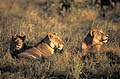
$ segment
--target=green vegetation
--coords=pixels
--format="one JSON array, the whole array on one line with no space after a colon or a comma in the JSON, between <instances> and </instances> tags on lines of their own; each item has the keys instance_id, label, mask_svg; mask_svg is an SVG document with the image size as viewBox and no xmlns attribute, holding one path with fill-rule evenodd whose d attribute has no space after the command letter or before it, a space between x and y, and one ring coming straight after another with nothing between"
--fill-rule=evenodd
<instances>
[{"instance_id":1,"label":"green vegetation","mask_svg":"<svg viewBox=\"0 0 120 79\"><path fill-rule=\"evenodd\" d=\"M89 79L118 79L120 75L120 21L119 23L120 17L120 11L118 6L115 10L110 10L106 11L106 16L107 17L103 18L100 13L98 4L97 3L94 7L92 1L95 1L93 0L71 0L67 1L71 5L69 9L64 11L64 8L62 14L59 13L61 9L60 8L59 0L0 0L0 79ZM44 61L40 60L20 59L15 59L11 57L10 50L10 43L12 34L17 34L26 35L27 37L26 41L27 45L32 46L38 43L45 35L49 33L50 32L57 32L62 39L64 40L65 44L64 50L63 54L61 54L57 53L50 57L49 57ZM80 57L81 51L80 53L81 42L91 28L102 28L109 36L109 43L104 46L103 46L101 51L97 52L92 56L89 57L84 60L83 61Z\"/></svg>"}]
</instances>

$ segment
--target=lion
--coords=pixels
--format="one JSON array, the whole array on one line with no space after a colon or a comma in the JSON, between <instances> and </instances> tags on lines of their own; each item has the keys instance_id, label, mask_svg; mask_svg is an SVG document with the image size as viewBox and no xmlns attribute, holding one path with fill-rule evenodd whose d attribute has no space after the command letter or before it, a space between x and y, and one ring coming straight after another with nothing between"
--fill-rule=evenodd
<instances>
[{"instance_id":1,"label":"lion","mask_svg":"<svg viewBox=\"0 0 120 79\"><path fill-rule=\"evenodd\" d=\"M29 48L31 47L29 46L27 46L25 42L24 42L26 38L25 34L24 36L20 35L13 34L12 37L11 43L10 46L12 57L16 56L17 54L24 51Z\"/></svg>"},{"instance_id":2,"label":"lion","mask_svg":"<svg viewBox=\"0 0 120 79\"><path fill-rule=\"evenodd\" d=\"M107 43L108 39L108 35L105 34L102 29L94 29L90 30L90 31L83 41L82 44L82 52L85 54L89 52L95 52L99 51L102 45L106 43Z\"/></svg>"},{"instance_id":3,"label":"lion","mask_svg":"<svg viewBox=\"0 0 120 79\"><path fill-rule=\"evenodd\" d=\"M58 33L48 33L48 35L40 42L36 45L31 48L24 51L18 54L16 57L21 58L21 57L24 58L37 59L41 59L41 58L50 56L55 53L56 48L57 49L61 51L63 50L64 43L57 34Z\"/></svg>"}]
</instances>

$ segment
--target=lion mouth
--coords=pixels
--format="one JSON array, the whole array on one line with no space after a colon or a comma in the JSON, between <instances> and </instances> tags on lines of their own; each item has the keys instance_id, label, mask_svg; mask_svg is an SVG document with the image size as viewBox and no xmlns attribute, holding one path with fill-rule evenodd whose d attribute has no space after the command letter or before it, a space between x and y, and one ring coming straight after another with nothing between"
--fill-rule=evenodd
<instances>
[{"instance_id":1,"label":"lion mouth","mask_svg":"<svg viewBox=\"0 0 120 79\"><path fill-rule=\"evenodd\" d=\"M22 47L19 45L15 47L17 48L16 49L18 50Z\"/></svg>"},{"instance_id":2,"label":"lion mouth","mask_svg":"<svg viewBox=\"0 0 120 79\"><path fill-rule=\"evenodd\" d=\"M101 41L104 43L107 43L108 41L109 40L105 39Z\"/></svg>"},{"instance_id":3,"label":"lion mouth","mask_svg":"<svg viewBox=\"0 0 120 79\"><path fill-rule=\"evenodd\" d=\"M100 42L107 43L108 41L108 39L104 39L100 40Z\"/></svg>"}]
</instances>

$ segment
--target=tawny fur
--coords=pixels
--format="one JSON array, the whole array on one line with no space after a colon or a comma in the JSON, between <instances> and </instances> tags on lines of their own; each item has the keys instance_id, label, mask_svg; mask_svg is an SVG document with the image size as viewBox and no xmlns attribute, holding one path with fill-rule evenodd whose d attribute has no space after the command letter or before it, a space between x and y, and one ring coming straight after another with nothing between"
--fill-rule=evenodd
<instances>
[{"instance_id":1,"label":"tawny fur","mask_svg":"<svg viewBox=\"0 0 120 79\"><path fill-rule=\"evenodd\" d=\"M33 47L24 51L24 52L19 53L17 56L19 58L23 57L35 59L41 59L39 58L50 56L55 53L55 49L57 49L62 50L63 48L63 46L64 42L56 35L58 34L53 33L49 33L42 41Z\"/></svg>"},{"instance_id":2,"label":"tawny fur","mask_svg":"<svg viewBox=\"0 0 120 79\"><path fill-rule=\"evenodd\" d=\"M85 38L82 43L82 52L85 54L89 52L94 52L99 51L102 45L107 42L108 38L108 35L105 34L102 29L92 29Z\"/></svg>"},{"instance_id":3,"label":"tawny fur","mask_svg":"<svg viewBox=\"0 0 120 79\"><path fill-rule=\"evenodd\" d=\"M27 49L31 47L29 46L27 46L25 42L24 43L26 36L19 35L13 34L12 37L12 39L10 43L10 48L12 57L16 56L18 54L21 52L25 51Z\"/></svg>"}]
</instances>

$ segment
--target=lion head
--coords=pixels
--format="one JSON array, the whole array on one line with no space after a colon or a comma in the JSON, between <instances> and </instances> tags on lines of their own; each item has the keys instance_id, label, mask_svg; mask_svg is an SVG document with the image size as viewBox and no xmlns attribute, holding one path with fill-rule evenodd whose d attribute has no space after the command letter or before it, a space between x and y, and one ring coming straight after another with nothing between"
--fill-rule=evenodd
<instances>
[{"instance_id":1,"label":"lion head","mask_svg":"<svg viewBox=\"0 0 120 79\"><path fill-rule=\"evenodd\" d=\"M12 35L12 40L11 44L13 49L16 50L21 50L23 48L24 44L24 39L25 41L26 36L14 35Z\"/></svg>"},{"instance_id":2,"label":"lion head","mask_svg":"<svg viewBox=\"0 0 120 79\"><path fill-rule=\"evenodd\" d=\"M102 43L100 44L107 43L108 39L108 35L105 34L102 29L97 30L99 29L92 29L90 33L90 34L93 38L93 43L97 44L98 43Z\"/></svg>"},{"instance_id":3,"label":"lion head","mask_svg":"<svg viewBox=\"0 0 120 79\"><path fill-rule=\"evenodd\" d=\"M62 50L64 45L64 43L61 39L57 34L58 33L48 33L48 35L40 42L43 43L47 43L51 48L56 49Z\"/></svg>"},{"instance_id":4,"label":"lion head","mask_svg":"<svg viewBox=\"0 0 120 79\"><path fill-rule=\"evenodd\" d=\"M101 47L104 43L107 43L108 39L108 35L105 34L102 29L94 29L90 30L90 31L84 40L83 39L82 46L82 50L83 52L87 52L90 51L88 52L95 51L99 51Z\"/></svg>"}]
</instances>

